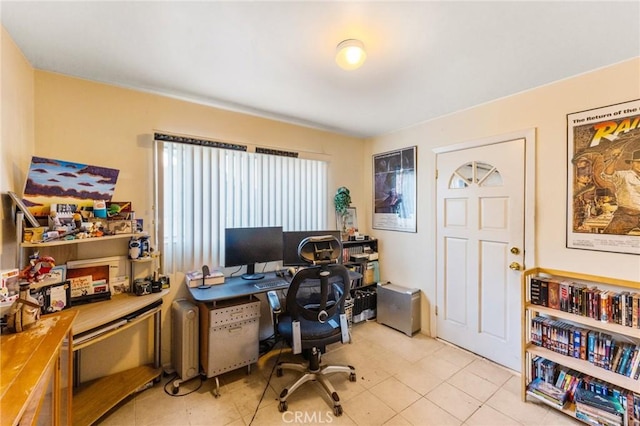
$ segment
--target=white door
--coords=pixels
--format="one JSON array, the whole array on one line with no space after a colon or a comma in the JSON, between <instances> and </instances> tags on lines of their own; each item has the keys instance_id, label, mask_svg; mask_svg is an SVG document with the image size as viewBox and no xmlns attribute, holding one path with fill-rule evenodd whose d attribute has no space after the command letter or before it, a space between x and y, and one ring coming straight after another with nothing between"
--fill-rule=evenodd
<instances>
[{"instance_id":1,"label":"white door","mask_svg":"<svg viewBox=\"0 0 640 426\"><path fill-rule=\"evenodd\" d=\"M521 138L482 146L438 153L437 158L437 319L436 324L438 337L513 369L519 371L521 367L521 318L520 271L516 269L523 266L525 227L525 139Z\"/></svg>"}]
</instances>

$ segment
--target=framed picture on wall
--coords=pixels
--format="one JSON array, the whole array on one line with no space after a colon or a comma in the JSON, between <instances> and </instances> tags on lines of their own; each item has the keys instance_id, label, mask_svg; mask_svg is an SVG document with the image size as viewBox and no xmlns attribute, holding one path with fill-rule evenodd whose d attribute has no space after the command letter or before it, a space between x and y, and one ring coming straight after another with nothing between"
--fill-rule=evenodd
<instances>
[{"instance_id":1,"label":"framed picture on wall","mask_svg":"<svg viewBox=\"0 0 640 426\"><path fill-rule=\"evenodd\" d=\"M10 197L16 206L24 215L24 217L32 227L39 227L40 224L23 202L23 200L19 197L14 192L10 191L8 193Z\"/></svg>"},{"instance_id":2,"label":"framed picture on wall","mask_svg":"<svg viewBox=\"0 0 640 426\"><path fill-rule=\"evenodd\" d=\"M344 217L338 216L337 219L337 228L346 236L354 236L358 229L357 212L355 207L348 207L346 213Z\"/></svg>"},{"instance_id":3,"label":"framed picture on wall","mask_svg":"<svg viewBox=\"0 0 640 426\"><path fill-rule=\"evenodd\" d=\"M573 113L567 115L568 166L567 175L567 248L634 254L640 254L640 99L627 102Z\"/></svg>"},{"instance_id":4,"label":"framed picture on wall","mask_svg":"<svg viewBox=\"0 0 640 426\"><path fill-rule=\"evenodd\" d=\"M416 174L417 170L416 159L417 146L392 151L373 155L374 191L373 222L373 228L407 232L416 232Z\"/></svg>"}]
</instances>

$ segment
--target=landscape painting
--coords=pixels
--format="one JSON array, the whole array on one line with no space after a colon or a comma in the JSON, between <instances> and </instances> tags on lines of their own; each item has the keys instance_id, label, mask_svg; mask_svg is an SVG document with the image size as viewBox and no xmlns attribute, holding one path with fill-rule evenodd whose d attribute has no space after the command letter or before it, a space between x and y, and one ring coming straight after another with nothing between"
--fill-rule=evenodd
<instances>
[{"instance_id":1,"label":"landscape painting","mask_svg":"<svg viewBox=\"0 0 640 426\"><path fill-rule=\"evenodd\" d=\"M23 202L34 216L39 217L48 216L51 204L76 204L78 208L92 206L94 200L111 201L120 170L34 156L30 165L24 191Z\"/></svg>"}]
</instances>

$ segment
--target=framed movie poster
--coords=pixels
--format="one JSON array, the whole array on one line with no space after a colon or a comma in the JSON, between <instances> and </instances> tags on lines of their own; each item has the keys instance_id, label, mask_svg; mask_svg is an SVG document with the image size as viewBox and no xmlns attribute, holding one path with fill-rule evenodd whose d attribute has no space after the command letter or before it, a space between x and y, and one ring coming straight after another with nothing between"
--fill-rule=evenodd
<instances>
[{"instance_id":1,"label":"framed movie poster","mask_svg":"<svg viewBox=\"0 0 640 426\"><path fill-rule=\"evenodd\" d=\"M568 162L567 205L567 247L572 248L633 254L640 255L640 99L627 102L574 113L567 115Z\"/></svg>"},{"instance_id":2,"label":"framed movie poster","mask_svg":"<svg viewBox=\"0 0 640 426\"><path fill-rule=\"evenodd\" d=\"M416 232L416 146L379 154L373 155L374 185L373 228L409 232Z\"/></svg>"}]
</instances>

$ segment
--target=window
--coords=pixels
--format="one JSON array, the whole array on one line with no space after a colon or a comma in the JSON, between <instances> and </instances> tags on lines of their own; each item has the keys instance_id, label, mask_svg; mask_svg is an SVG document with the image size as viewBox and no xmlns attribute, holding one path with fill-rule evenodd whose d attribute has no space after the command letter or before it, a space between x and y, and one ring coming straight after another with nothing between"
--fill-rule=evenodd
<instances>
[{"instance_id":1,"label":"window","mask_svg":"<svg viewBox=\"0 0 640 426\"><path fill-rule=\"evenodd\" d=\"M156 192L158 241L163 260L164 272L171 273L199 268L204 264L212 266L224 265L224 229L234 227L282 226L285 231L326 229L328 218L327 162L283 156L253 153L246 152L242 146L233 145L231 149L159 140L156 134L157 187Z\"/></svg>"},{"instance_id":2,"label":"window","mask_svg":"<svg viewBox=\"0 0 640 426\"><path fill-rule=\"evenodd\" d=\"M450 178L449 185L449 189L462 189L474 184L478 186L490 187L495 186L503 186L502 179L500 172L493 166L486 163L473 161L459 167Z\"/></svg>"}]
</instances>

